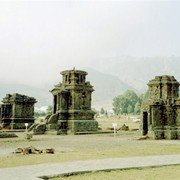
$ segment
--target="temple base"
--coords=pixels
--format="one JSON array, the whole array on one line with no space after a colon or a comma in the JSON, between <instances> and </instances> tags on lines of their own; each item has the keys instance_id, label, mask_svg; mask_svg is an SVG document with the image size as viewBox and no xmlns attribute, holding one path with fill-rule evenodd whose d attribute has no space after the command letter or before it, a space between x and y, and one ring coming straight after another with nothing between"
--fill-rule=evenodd
<instances>
[{"instance_id":1,"label":"temple base","mask_svg":"<svg viewBox=\"0 0 180 180\"><path fill-rule=\"evenodd\" d=\"M98 122L94 120L73 120L63 121L59 120L56 128L57 132L57 134L73 134L73 135L78 133L79 132L97 131L98 129Z\"/></svg>"},{"instance_id":2,"label":"temple base","mask_svg":"<svg viewBox=\"0 0 180 180\"><path fill-rule=\"evenodd\" d=\"M165 127L164 129L156 128L154 130L154 139L166 139L170 140L175 139L180 139L180 130L176 127Z\"/></svg>"}]
</instances>

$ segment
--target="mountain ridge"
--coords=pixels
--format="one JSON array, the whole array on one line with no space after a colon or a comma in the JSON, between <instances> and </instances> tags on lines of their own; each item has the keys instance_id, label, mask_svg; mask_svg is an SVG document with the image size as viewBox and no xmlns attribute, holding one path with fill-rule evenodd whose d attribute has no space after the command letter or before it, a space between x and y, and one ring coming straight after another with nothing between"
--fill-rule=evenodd
<instances>
[{"instance_id":1,"label":"mountain ridge","mask_svg":"<svg viewBox=\"0 0 180 180\"><path fill-rule=\"evenodd\" d=\"M121 56L123 57L117 57L111 58L110 57L108 61L104 59L99 59L94 67L104 73L107 72L112 75L118 76L121 81L126 83L130 86L141 92L147 91L146 90L148 81L159 75L170 75L174 76L178 81L180 78L180 73L179 69L180 65L180 57L173 57L175 56L167 57L139 57L141 58L126 56L127 57Z\"/></svg>"}]
</instances>

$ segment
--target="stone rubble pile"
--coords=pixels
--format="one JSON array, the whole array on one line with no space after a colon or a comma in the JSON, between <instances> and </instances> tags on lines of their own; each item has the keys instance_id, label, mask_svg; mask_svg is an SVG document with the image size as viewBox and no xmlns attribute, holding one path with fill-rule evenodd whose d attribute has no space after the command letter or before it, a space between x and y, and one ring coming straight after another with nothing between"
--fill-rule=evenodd
<instances>
[{"instance_id":1,"label":"stone rubble pile","mask_svg":"<svg viewBox=\"0 0 180 180\"><path fill-rule=\"evenodd\" d=\"M124 124L123 123L122 127L119 128L118 131L120 130L121 131L129 131L129 126L127 126Z\"/></svg>"},{"instance_id":2,"label":"stone rubble pile","mask_svg":"<svg viewBox=\"0 0 180 180\"><path fill-rule=\"evenodd\" d=\"M56 151L52 148L48 148L43 150L42 149L38 149L32 146L31 147L21 148L17 148L14 153L19 154L25 154L23 155L28 154L43 154L41 153L54 154L55 152Z\"/></svg>"}]
</instances>

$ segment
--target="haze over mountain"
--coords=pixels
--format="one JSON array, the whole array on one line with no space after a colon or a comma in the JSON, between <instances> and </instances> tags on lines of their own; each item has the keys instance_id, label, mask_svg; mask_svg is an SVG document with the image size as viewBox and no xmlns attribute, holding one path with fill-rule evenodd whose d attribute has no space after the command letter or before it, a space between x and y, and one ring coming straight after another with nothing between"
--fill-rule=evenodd
<instances>
[{"instance_id":1,"label":"haze over mountain","mask_svg":"<svg viewBox=\"0 0 180 180\"><path fill-rule=\"evenodd\" d=\"M127 57L112 57L98 60L94 65L91 65L99 70L99 71L108 73L117 76L123 82L124 82L140 92L144 92L147 88L146 83L147 85L148 81L159 75L170 75L175 76L176 80L180 80L180 57L170 56L172 57L142 57L142 58L126 56Z\"/></svg>"},{"instance_id":2,"label":"haze over mountain","mask_svg":"<svg viewBox=\"0 0 180 180\"><path fill-rule=\"evenodd\" d=\"M98 108L99 109L102 107L109 109L112 107L112 99L116 96L122 93L126 90L129 89L133 89L133 88L126 84L122 82L115 76L102 73L92 69L93 68L82 68L88 72L87 79L93 86L95 90L93 93L92 100L92 104L94 108ZM58 73L57 75L59 78L58 82L56 77L52 78L52 81L48 84L42 85L42 84L38 86L37 85L31 86L15 83L8 83L1 81L0 98L2 99L8 93L21 93L30 96L32 96L36 98L38 102L36 105L37 107L52 105L53 98L49 90L53 88L55 84L58 84L61 80L61 78Z\"/></svg>"},{"instance_id":3,"label":"haze over mountain","mask_svg":"<svg viewBox=\"0 0 180 180\"><path fill-rule=\"evenodd\" d=\"M93 92L92 101L92 105L96 108L100 109L102 107L109 109L112 107L112 101L114 97L121 94L126 90L130 89L134 90L134 88L123 82L117 77L116 76L105 73L101 73L91 68L84 68L88 73L87 78L94 87L95 91Z\"/></svg>"},{"instance_id":4,"label":"haze over mountain","mask_svg":"<svg viewBox=\"0 0 180 180\"><path fill-rule=\"evenodd\" d=\"M112 105L112 101L115 96L122 94L125 90L130 89L136 91L138 94L146 92L148 81L152 79L157 75L173 75L178 80L180 80L180 73L179 69L180 65L180 58L176 57L149 57L145 58L125 57L121 57L119 58L110 58L105 61L103 59L98 60L95 67L99 70L91 68L86 67L82 69L88 72L87 79L94 87L95 91L93 92L92 103L93 107L100 109L102 107L107 109L111 109ZM1 100L7 93L14 93L16 92L24 94L35 97L38 101L37 106L47 106L52 104L52 96L49 90L53 88L54 85L61 81L61 76L59 73L52 77L50 83L35 85L37 84L32 85L22 84L14 82L4 82L1 80L0 96Z\"/></svg>"}]
</instances>

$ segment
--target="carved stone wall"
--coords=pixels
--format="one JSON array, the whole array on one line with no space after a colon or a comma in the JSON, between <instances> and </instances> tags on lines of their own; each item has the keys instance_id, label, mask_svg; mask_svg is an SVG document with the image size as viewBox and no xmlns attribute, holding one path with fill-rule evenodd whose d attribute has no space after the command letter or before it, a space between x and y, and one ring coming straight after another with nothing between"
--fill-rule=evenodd
<instances>
[{"instance_id":1,"label":"carved stone wall","mask_svg":"<svg viewBox=\"0 0 180 180\"><path fill-rule=\"evenodd\" d=\"M63 79L62 83L57 84L51 91L52 92L54 101L53 102L53 110L54 108L53 114L48 121L47 124L52 127L56 127L57 131L58 131L59 135L61 131L65 131L70 134L76 134L77 132L90 131L97 131L98 125L97 121L94 120L94 111L91 110L91 96L93 91L94 91L93 87L90 83L86 81L86 78L87 72L73 69L74 70L68 70L61 72L62 78ZM55 119L54 117L56 117L56 121Z\"/></svg>"},{"instance_id":2,"label":"carved stone wall","mask_svg":"<svg viewBox=\"0 0 180 180\"><path fill-rule=\"evenodd\" d=\"M9 125L11 125L13 129L23 128L25 127L24 123L28 123L29 125L29 126L34 123L34 105L36 102L36 100L34 98L19 94L16 93L12 95L11 94L7 94L5 98L3 98L1 108L0 114L1 116L1 120L4 125L4 126Z\"/></svg>"},{"instance_id":3,"label":"carved stone wall","mask_svg":"<svg viewBox=\"0 0 180 180\"><path fill-rule=\"evenodd\" d=\"M175 76L170 76L164 75L166 76L156 76L154 80L149 81L148 86L149 88L147 94L147 98L142 104L142 116L143 118L143 113L148 113L147 119L148 127L148 131L152 131L155 139L180 139L180 106L179 101L180 103L179 94L179 82L173 77ZM146 122L147 121L142 118L142 124ZM147 131L143 130L144 134L144 135L148 133Z\"/></svg>"}]
</instances>

